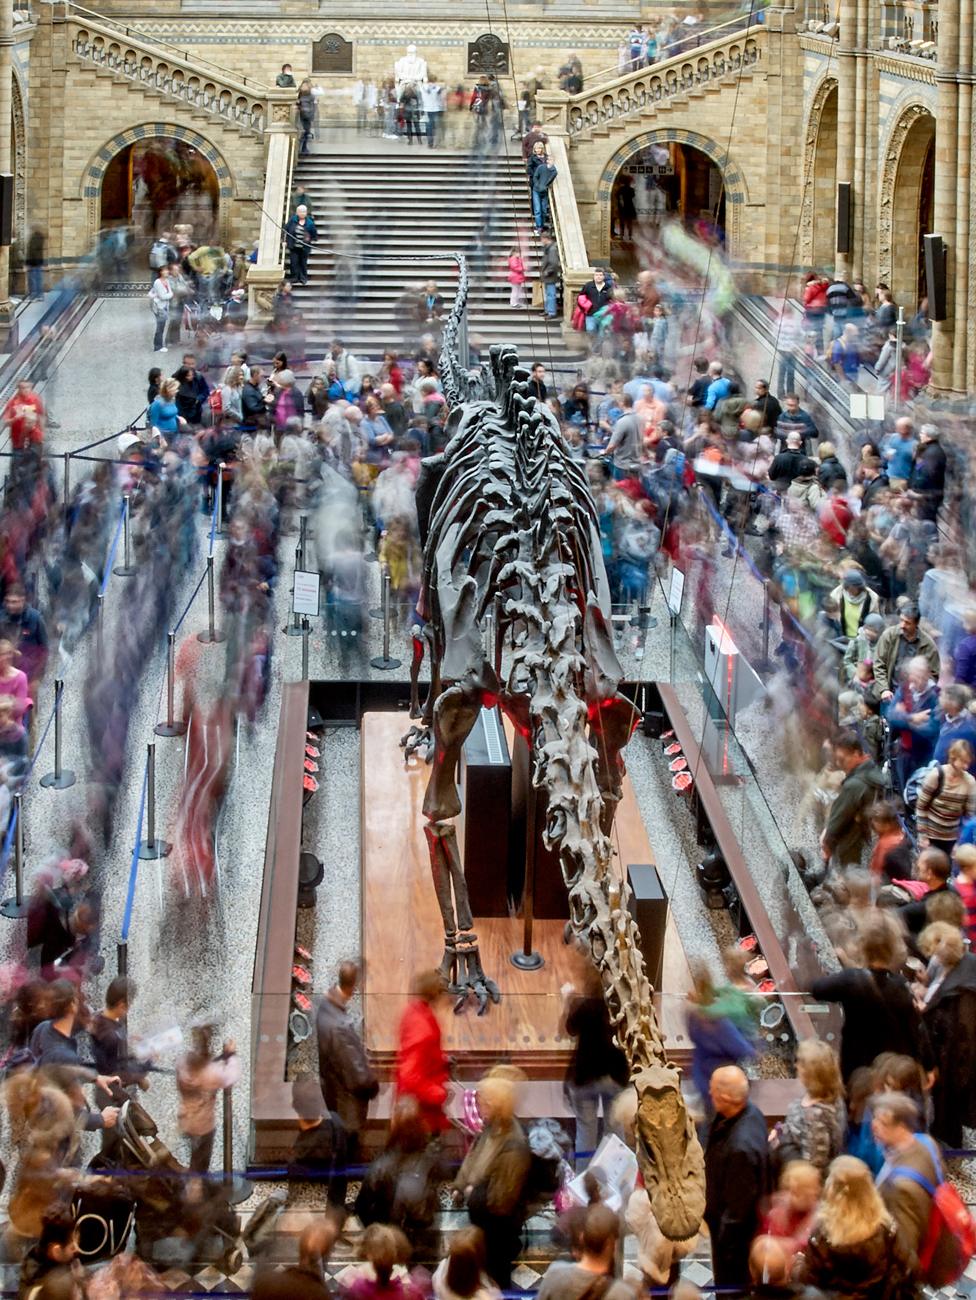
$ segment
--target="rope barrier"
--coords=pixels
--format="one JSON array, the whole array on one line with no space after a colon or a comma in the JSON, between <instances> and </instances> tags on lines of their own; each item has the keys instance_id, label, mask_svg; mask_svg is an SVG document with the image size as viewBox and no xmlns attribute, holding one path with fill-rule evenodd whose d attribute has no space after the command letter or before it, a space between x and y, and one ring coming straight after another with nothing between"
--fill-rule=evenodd
<instances>
[{"instance_id":1,"label":"rope barrier","mask_svg":"<svg viewBox=\"0 0 976 1300\"><path fill-rule=\"evenodd\" d=\"M128 939L134 902L144 817L149 770L148 757L144 769L144 774L135 841L131 862L123 920L121 931L121 943L126 943Z\"/></svg>"},{"instance_id":2,"label":"rope barrier","mask_svg":"<svg viewBox=\"0 0 976 1300\"><path fill-rule=\"evenodd\" d=\"M201 576L187 604L172 630L174 634L179 630L189 611L205 580L207 575L205 570Z\"/></svg>"},{"instance_id":3,"label":"rope barrier","mask_svg":"<svg viewBox=\"0 0 976 1300\"><path fill-rule=\"evenodd\" d=\"M36 746L32 757L24 775L21 787L25 786L41 753L51 727L55 717L56 709L53 707L39 741Z\"/></svg>"},{"instance_id":4,"label":"rope barrier","mask_svg":"<svg viewBox=\"0 0 976 1300\"><path fill-rule=\"evenodd\" d=\"M104 596L111 576L125 517L125 507L124 502L120 509L118 523L108 556L106 567L104 572L99 594Z\"/></svg>"},{"instance_id":5,"label":"rope barrier","mask_svg":"<svg viewBox=\"0 0 976 1300\"><path fill-rule=\"evenodd\" d=\"M86 444L69 453L70 458L80 457L80 454L117 438L123 433L132 431L139 427L139 422L149 409L145 406L136 418L122 429Z\"/></svg>"}]
</instances>

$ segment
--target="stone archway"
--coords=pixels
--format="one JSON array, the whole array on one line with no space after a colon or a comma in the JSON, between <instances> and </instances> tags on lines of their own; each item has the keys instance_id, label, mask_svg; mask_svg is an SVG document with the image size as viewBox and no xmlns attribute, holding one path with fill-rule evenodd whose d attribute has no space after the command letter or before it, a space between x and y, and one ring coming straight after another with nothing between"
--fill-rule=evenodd
<instances>
[{"instance_id":1,"label":"stone archway","mask_svg":"<svg viewBox=\"0 0 976 1300\"><path fill-rule=\"evenodd\" d=\"M922 187L931 185L931 157L935 142L936 123L929 106L914 102L905 108L897 120L884 150L880 197L878 278L890 285L896 301L905 307L907 313L914 308L918 293L921 240L924 213L932 211Z\"/></svg>"},{"instance_id":2,"label":"stone archway","mask_svg":"<svg viewBox=\"0 0 976 1300\"><path fill-rule=\"evenodd\" d=\"M815 92L808 117L802 178L803 188L800 231L800 260L806 265L830 272L834 266L836 246L836 188L838 87L835 79L826 77Z\"/></svg>"},{"instance_id":3,"label":"stone archway","mask_svg":"<svg viewBox=\"0 0 976 1300\"><path fill-rule=\"evenodd\" d=\"M235 187L229 167L217 148L197 132L182 126L166 123L148 123L130 128L116 135L98 150L83 174L82 195L86 203L86 221L89 247L93 247L98 234L102 183L108 165L121 150L136 142L154 138L162 138L182 141L190 145L210 163L217 178L219 187L219 209L218 218L220 243L225 248L230 246L230 209Z\"/></svg>"},{"instance_id":4,"label":"stone archway","mask_svg":"<svg viewBox=\"0 0 976 1300\"><path fill-rule=\"evenodd\" d=\"M643 132L628 139L610 157L604 167L597 188L596 198L600 221L600 258L609 257L611 244L610 225L612 188L616 177L629 160L652 145L675 143L687 146L703 154L715 164L721 174L725 201L726 250L729 257L736 257L742 228L742 209L748 201L746 186L743 174L726 149L700 133L680 128L668 128Z\"/></svg>"}]
</instances>

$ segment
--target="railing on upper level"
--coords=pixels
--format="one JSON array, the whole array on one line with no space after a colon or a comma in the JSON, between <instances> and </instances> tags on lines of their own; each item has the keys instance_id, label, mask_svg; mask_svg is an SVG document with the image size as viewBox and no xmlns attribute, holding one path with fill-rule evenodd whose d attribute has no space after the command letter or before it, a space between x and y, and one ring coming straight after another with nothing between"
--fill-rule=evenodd
<instances>
[{"instance_id":1,"label":"railing on upper level","mask_svg":"<svg viewBox=\"0 0 976 1300\"><path fill-rule=\"evenodd\" d=\"M879 28L872 33L869 45L873 50L898 55L905 55L930 62L937 61L938 25L938 4L925 0L882 0L878 12L880 20ZM797 9L797 32L802 35L810 35L835 40L839 36L838 0L804 0L802 11Z\"/></svg>"},{"instance_id":2,"label":"railing on upper level","mask_svg":"<svg viewBox=\"0 0 976 1300\"><path fill-rule=\"evenodd\" d=\"M268 88L179 51L152 37L138 34L120 24L67 3L64 7L72 51L82 61L125 77L150 90L220 119L243 132L262 135L268 123Z\"/></svg>"},{"instance_id":3,"label":"railing on upper level","mask_svg":"<svg viewBox=\"0 0 976 1300\"><path fill-rule=\"evenodd\" d=\"M740 24L734 34L729 32L730 24L724 24L724 31L713 30L713 39L690 54L685 52L640 70L623 74L603 88L592 88L568 97L566 105L566 129L570 136L617 121L638 117L647 110L752 68L761 62L765 46L765 27L760 23L744 27Z\"/></svg>"},{"instance_id":4,"label":"railing on upper level","mask_svg":"<svg viewBox=\"0 0 976 1300\"><path fill-rule=\"evenodd\" d=\"M771 0L757 0L744 14L741 10L733 16L718 23L689 27L680 24L671 39L659 48L658 56L653 63L621 67L619 63L615 66L587 75L582 95L591 95L611 89L637 74L655 71L677 58L690 54L727 36L745 32L754 27L761 27L764 23L764 10Z\"/></svg>"}]
</instances>

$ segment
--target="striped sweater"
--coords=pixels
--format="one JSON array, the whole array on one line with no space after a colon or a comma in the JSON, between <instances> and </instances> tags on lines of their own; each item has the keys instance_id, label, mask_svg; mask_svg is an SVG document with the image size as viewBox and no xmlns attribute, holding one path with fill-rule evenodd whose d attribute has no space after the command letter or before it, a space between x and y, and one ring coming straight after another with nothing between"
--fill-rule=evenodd
<instances>
[{"instance_id":1,"label":"striped sweater","mask_svg":"<svg viewBox=\"0 0 976 1300\"><path fill-rule=\"evenodd\" d=\"M948 764L941 767L942 778L940 791L940 768L934 767L924 779L919 790L916 813L918 834L937 841L956 841L962 817L976 813L976 780L968 773L961 774L963 779L951 781L953 770Z\"/></svg>"}]
</instances>

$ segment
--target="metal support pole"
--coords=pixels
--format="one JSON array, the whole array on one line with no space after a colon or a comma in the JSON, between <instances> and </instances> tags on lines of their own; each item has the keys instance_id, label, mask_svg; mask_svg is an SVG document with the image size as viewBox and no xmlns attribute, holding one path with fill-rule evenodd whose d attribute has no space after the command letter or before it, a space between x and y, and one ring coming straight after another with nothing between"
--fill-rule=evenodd
<instances>
[{"instance_id":1,"label":"metal support pole","mask_svg":"<svg viewBox=\"0 0 976 1300\"><path fill-rule=\"evenodd\" d=\"M217 630L215 624L215 587L214 564L213 556L207 556L208 624L208 629L198 634L197 639L202 643L207 644L223 642L226 638L224 633Z\"/></svg>"},{"instance_id":2,"label":"metal support pole","mask_svg":"<svg viewBox=\"0 0 976 1300\"><path fill-rule=\"evenodd\" d=\"M117 945L117 975L124 978L128 973L127 948L127 942L119 942Z\"/></svg>"},{"instance_id":3,"label":"metal support pole","mask_svg":"<svg viewBox=\"0 0 976 1300\"><path fill-rule=\"evenodd\" d=\"M300 636L302 632L299 614L293 610L291 621L283 628L287 636ZM295 571L301 571L301 548L296 546L295 559ZM294 577L292 590L294 596Z\"/></svg>"},{"instance_id":4,"label":"metal support pole","mask_svg":"<svg viewBox=\"0 0 976 1300\"><path fill-rule=\"evenodd\" d=\"M99 591L97 598L96 621L96 640L98 657L100 661L104 661L104 592Z\"/></svg>"},{"instance_id":5,"label":"metal support pole","mask_svg":"<svg viewBox=\"0 0 976 1300\"><path fill-rule=\"evenodd\" d=\"M232 1087L223 1090L222 1101L222 1163L225 1192L231 1204L239 1204L248 1199L253 1190L251 1184L244 1178L234 1172L233 1165L233 1114Z\"/></svg>"},{"instance_id":6,"label":"metal support pole","mask_svg":"<svg viewBox=\"0 0 976 1300\"><path fill-rule=\"evenodd\" d=\"M675 644L677 616L673 611L670 611L670 628L669 651L669 683L673 685L675 678Z\"/></svg>"},{"instance_id":7,"label":"metal support pole","mask_svg":"<svg viewBox=\"0 0 976 1300\"><path fill-rule=\"evenodd\" d=\"M136 572L135 566L131 564L130 543L130 493L123 493L123 563L112 570L117 575L123 577L133 576Z\"/></svg>"},{"instance_id":8,"label":"metal support pole","mask_svg":"<svg viewBox=\"0 0 976 1300\"><path fill-rule=\"evenodd\" d=\"M187 731L187 725L184 721L175 719L175 631L170 631L168 635L167 652L167 680L166 685L167 707L167 717L165 723L157 723L154 729L156 735L167 737L181 735Z\"/></svg>"},{"instance_id":9,"label":"metal support pole","mask_svg":"<svg viewBox=\"0 0 976 1300\"><path fill-rule=\"evenodd\" d=\"M467 310L466 306L461 315L458 333L458 353L461 366L466 373L470 368L470 357Z\"/></svg>"},{"instance_id":10,"label":"metal support pole","mask_svg":"<svg viewBox=\"0 0 976 1300\"><path fill-rule=\"evenodd\" d=\"M155 743L150 741L147 746L148 766L146 805L146 839L139 844L139 857L143 860L154 860L168 855L172 846L164 840L157 838L155 823Z\"/></svg>"},{"instance_id":11,"label":"metal support pole","mask_svg":"<svg viewBox=\"0 0 976 1300\"><path fill-rule=\"evenodd\" d=\"M299 541L298 545L299 559L299 567L303 572L306 567L306 553L307 533L308 515L303 511L299 516Z\"/></svg>"},{"instance_id":12,"label":"metal support pole","mask_svg":"<svg viewBox=\"0 0 976 1300\"><path fill-rule=\"evenodd\" d=\"M522 904L523 916L523 948L511 955L510 962L519 969L529 971L540 969L545 964L541 954L533 950L534 888L536 848L536 822L537 802L536 791L532 778L532 758L530 750L528 764L528 782L525 841L525 869Z\"/></svg>"},{"instance_id":13,"label":"metal support pole","mask_svg":"<svg viewBox=\"0 0 976 1300\"><path fill-rule=\"evenodd\" d=\"M391 582L389 570L385 569L382 576L383 632L383 644L382 655L371 659L370 662L372 667L383 670L393 670L401 665L401 660L390 657L392 608L391 595Z\"/></svg>"},{"instance_id":14,"label":"metal support pole","mask_svg":"<svg viewBox=\"0 0 976 1300\"><path fill-rule=\"evenodd\" d=\"M11 919L17 919L27 914L28 905L24 898L23 881L23 867L24 845L22 792L18 792L13 795L13 815L16 819L13 848L15 892L13 897L5 900L0 906L0 913Z\"/></svg>"},{"instance_id":15,"label":"metal support pole","mask_svg":"<svg viewBox=\"0 0 976 1300\"><path fill-rule=\"evenodd\" d=\"M384 611L382 601L382 591L383 575L388 571L386 562L380 559L379 563L380 567L381 597L381 603L377 606L369 609L369 618L382 619L384 615Z\"/></svg>"},{"instance_id":16,"label":"metal support pole","mask_svg":"<svg viewBox=\"0 0 976 1300\"><path fill-rule=\"evenodd\" d=\"M302 642L302 680L306 682L309 678L309 646L310 624L308 617L303 615L301 620Z\"/></svg>"},{"instance_id":17,"label":"metal support pole","mask_svg":"<svg viewBox=\"0 0 976 1300\"><path fill-rule=\"evenodd\" d=\"M54 742L55 754L53 771L43 776L40 781L41 786L58 789L68 788L76 782L74 771L62 769L62 714L64 682L59 678L55 682L54 725Z\"/></svg>"},{"instance_id":18,"label":"metal support pole","mask_svg":"<svg viewBox=\"0 0 976 1300\"><path fill-rule=\"evenodd\" d=\"M894 383L894 405L896 409L901 403L903 356L903 341L905 321L903 307L899 307L896 325L896 337Z\"/></svg>"},{"instance_id":19,"label":"metal support pole","mask_svg":"<svg viewBox=\"0 0 976 1300\"><path fill-rule=\"evenodd\" d=\"M223 472L225 468L225 462L219 462L217 467L216 504L215 536L219 535L222 536L224 532L223 523Z\"/></svg>"},{"instance_id":20,"label":"metal support pole","mask_svg":"<svg viewBox=\"0 0 976 1300\"><path fill-rule=\"evenodd\" d=\"M66 452L63 455L63 502L64 508L67 509L70 497L70 453Z\"/></svg>"},{"instance_id":21,"label":"metal support pole","mask_svg":"<svg viewBox=\"0 0 976 1300\"><path fill-rule=\"evenodd\" d=\"M503 627L503 597L497 593L494 599L494 635L493 658L494 668L497 676L501 676L504 632Z\"/></svg>"}]
</instances>

